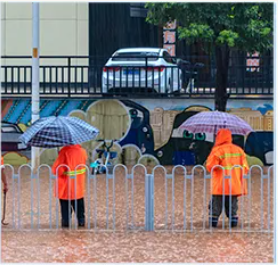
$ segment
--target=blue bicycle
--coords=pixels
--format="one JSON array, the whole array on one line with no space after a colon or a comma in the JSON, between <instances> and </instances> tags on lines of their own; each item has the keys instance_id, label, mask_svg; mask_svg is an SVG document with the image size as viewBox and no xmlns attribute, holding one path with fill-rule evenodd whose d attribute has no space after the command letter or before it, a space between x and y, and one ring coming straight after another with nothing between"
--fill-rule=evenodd
<instances>
[{"instance_id":1,"label":"blue bicycle","mask_svg":"<svg viewBox=\"0 0 278 265\"><path fill-rule=\"evenodd\" d=\"M114 166L114 161L117 156L117 152L113 151L110 151L113 145L117 140L111 140L109 145L107 145L107 143L105 139L99 139L98 142L103 142L103 145L104 149L96 149L97 155L98 153L98 157L92 164L91 162L90 166L92 169L92 174L105 174L107 168L109 174L112 174Z\"/></svg>"}]
</instances>

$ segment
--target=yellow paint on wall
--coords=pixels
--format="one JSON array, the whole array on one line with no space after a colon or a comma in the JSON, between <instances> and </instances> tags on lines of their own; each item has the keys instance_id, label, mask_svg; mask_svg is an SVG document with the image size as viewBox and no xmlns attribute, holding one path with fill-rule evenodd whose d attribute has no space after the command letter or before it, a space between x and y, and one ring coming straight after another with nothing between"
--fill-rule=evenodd
<instances>
[{"instance_id":1,"label":"yellow paint on wall","mask_svg":"<svg viewBox=\"0 0 278 265\"><path fill-rule=\"evenodd\" d=\"M19 165L27 164L29 163L29 159L27 157L23 156L16 152L9 152L7 153L3 156L4 160L4 164L8 164L16 166L21 166Z\"/></svg>"},{"instance_id":2,"label":"yellow paint on wall","mask_svg":"<svg viewBox=\"0 0 278 265\"><path fill-rule=\"evenodd\" d=\"M58 156L58 152L57 148L52 148L54 149L46 149L41 153L40 158L40 163L42 164L46 164L50 166L52 166Z\"/></svg>"},{"instance_id":3,"label":"yellow paint on wall","mask_svg":"<svg viewBox=\"0 0 278 265\"><path fill-rule=\"evenodd\" d=\"M87 112L87 122L99 129L100 133L98 138L105 139L121 139L125 135L127 131L130 126L130 122L128 110L118 101L114 100L101 100L90 106Z\"/></svg>"},{"instance_id":4,"label":"yellow paint on wall","mask_svg":"<svg viewBox=\"0 0 278 265\"><path fill-rule=\"evenodd\" d=\"M25 132L26 131L28 127L24 124L21 123L19 124L18 125L23 132Z\"/></svg>"}]
</instances>

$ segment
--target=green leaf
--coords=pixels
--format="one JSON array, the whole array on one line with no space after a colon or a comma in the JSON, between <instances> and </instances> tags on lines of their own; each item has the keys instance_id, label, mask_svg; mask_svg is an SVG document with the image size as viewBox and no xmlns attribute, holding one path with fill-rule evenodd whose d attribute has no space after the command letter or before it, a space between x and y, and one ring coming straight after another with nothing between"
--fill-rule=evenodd
<instances>
[{"instance_id":1,"label":"green leaf","mask_svg":"<svg viewBox=\"0 0 278 265\"><path fill-rule=\"evenodd\" d=\"M216 43L219 44L228 44L229 47L234 47L236 42L236 41L239 37L238 33L234 32L230 30L222 30L219 35L216 39Z\"/></svg>"},{"instance_id":2,"label":"green leaf","mask_svg":"<svg viewBox=\"0 0 278 265\"><path fill-rule=\"evenodd\" d=\"M214 34L213 30L207 25L200 25L193 23L188 26L190 27L179 27L178 29L179 39L186 39L190 42L193 42L199 39L202 40L206 40L204 41L210 42L213 40Z\"/></svg>"}]
</instances>

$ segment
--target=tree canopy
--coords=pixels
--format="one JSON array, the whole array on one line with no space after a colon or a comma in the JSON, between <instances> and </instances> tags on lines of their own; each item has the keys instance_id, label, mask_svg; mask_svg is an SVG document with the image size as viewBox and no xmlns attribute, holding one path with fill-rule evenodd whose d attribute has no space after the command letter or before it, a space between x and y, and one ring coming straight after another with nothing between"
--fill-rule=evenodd
<instances>
[{"instance_id":1,"label":"tree canopy","mask_svg":"<svg viewBox=\"0 0 278 265\"><path fill-rule=\"evenodd\" d=\"M198 41L212 43L220 46L226 44L231 48L234 47L242 51L253 52L255 51L262 52L272 47L273 43L273 3L147 3L146 6L148 10L147 21L156 25L164 25L177 19L178 27L178 33L179 39L186 39L188 43Z\"/></svg>"},{"instance_id":2,"label":"tree canopy","mask_svg":"<svg viewBox=\"0 0 278 265\"><path fill-rule=\"evenodd\" d=\"M273 47L273 3L147 3L148 14L146 20L150 23L163 26L170 22L176 21L178 34L179 39L185 39L188 44L195 42L209 43L210 47L214 48L216 61L216 72L215 109L225 111L227 102L229 96L227 92L229 64L229 58L231 49L235 49L252 53L256 51L262 53Z\"/></svg>"}]
</instances>

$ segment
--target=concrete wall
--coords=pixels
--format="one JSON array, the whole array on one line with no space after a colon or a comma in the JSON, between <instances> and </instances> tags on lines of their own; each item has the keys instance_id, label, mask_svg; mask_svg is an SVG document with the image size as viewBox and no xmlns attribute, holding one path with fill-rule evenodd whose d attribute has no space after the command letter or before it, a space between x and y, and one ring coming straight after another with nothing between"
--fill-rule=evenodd
<instances>
[{"instance_id":1,"label":"concrete wall","mask_svg":"<svg viewBox=\"0 0 278 265\"><path fill-rule=\"evenodd\" d=\"M88 55L88 3L40 3L40 55ZM32 55L32 3L1 3L1 55ZM2 61L3 64L12 65L22 65L31 64L31 60L10 60ZM50 60L41 60L41 64L64 64L64 60ZM84 64L84 60L80 61L76 63Z\"/></svg>"}]
</instances>

